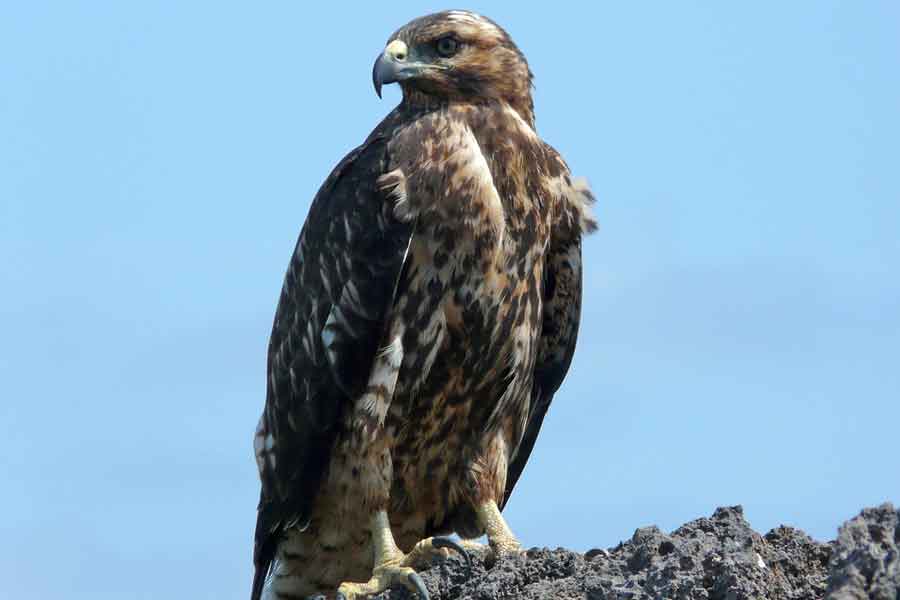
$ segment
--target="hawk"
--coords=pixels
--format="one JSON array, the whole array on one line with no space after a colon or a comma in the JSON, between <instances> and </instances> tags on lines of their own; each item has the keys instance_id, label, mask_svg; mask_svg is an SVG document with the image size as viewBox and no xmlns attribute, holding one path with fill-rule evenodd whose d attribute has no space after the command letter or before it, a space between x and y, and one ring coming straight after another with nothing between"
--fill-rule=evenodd
<instances>
[{"instance_id":1,"label":"hawk","mask_svg":"<svg viewBox=\"0 0 900 600\"><path fill-rule=\"evenodd\" d=\"M492 20L468 11L447 11L415 19L395 32L373 66L373 83L380 97L382 84L399 83L404 97L359 147L339 162L315 196L286 272L269 344L266 404L253 441L262 485L255 537L252 600L321 597L356 600L399 584L428 598L415 568L450 550L501 555L522 550L501 514L529 456L550 403L572 361L580 316L583 234L597 227L588 209L593 197L584 181L573 179L561 155L536 135L530 66L508 34ZM487 534L487 548L467 541ZM464 539L459 543L440 536L454 533Z\"/></svg>"}]
</instances>

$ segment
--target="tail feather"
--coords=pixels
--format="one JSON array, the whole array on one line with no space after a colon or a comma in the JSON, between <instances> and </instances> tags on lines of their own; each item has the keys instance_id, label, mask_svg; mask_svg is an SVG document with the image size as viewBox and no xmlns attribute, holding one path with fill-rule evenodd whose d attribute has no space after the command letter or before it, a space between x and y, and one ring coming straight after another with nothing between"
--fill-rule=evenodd
<instances>
[{"instance_id":1,"label":"tail feather","mask_svg":"<svg viewBox=\"0 0 900 600\"><path fill-rule=\"evenodd\" d=\"M266 552L267 556L258 557L261 559L255 562L255 570L251 592L251 600L261 600L262 594L268 575L272 560L274 556L274 552Z\"/></svg>"},{"instance_id":2,"label":"tail feather","mask_svg":"<svg viewBox=\"0 0 900 600\"><path fill-rule=\"evenodd\" d=\"M264 584L265 584L265 576L260 568L257 567L254 577L252 587L251 596L251 600L260 600Z\"/></svg>"},{"instance_id":3,"label":"tail feather","mask_svg":"<svg viewBox=\"0 0 900 600\"><path fill-rule=\"evenodd\" d=\"M256 565L251 594L251 600L260 600L261 598L263 589L267 578L270 562L265 565Z\"/></svg>"},{"instance_id":4,"label":"tail feather","mask_svg":"<svg viewBox=\"0 0 900 600\"><path fill-rule=\"evenodd\" d=\"M253 558L253 561L255 569L251 591L251 600L261 600L263 590L273 561L276 553L277 543L277 537L270 532L261 514L257 521Z\"/></svg>"}]
</instances>

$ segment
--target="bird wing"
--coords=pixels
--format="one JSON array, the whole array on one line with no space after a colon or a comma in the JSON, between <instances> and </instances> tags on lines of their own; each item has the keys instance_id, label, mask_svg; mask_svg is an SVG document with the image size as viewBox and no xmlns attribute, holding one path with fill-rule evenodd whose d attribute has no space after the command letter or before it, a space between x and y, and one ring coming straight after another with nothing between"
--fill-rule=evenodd
<instances>
[{"instance_id":1,"label":"bird wing","mask_svg":"<svg viewBox=\"0 0 900 600\"><path fill-rule=\"evenodd\" d=\"M580 321L582 296L582 235L594 231L597 227L588 207L595 200L584 180L570 180L568 167L555 150L545 147L562 172L561 176L564 183L562 194L562 209L557 218L546 256L542 295L543 299L542 327L535 364L530 405L523 435L509 463L503 506L507 502L522 472L536 441L544 418L555 394L568 372L574 353Z\"/></svg>"},{"instance_id":2,"label":"bird wing","mask_svg":"<svg viewBox=\"0 0 900 600\"><path fill-rule=\"evenodd\" d=\"M538 436L542 423L556 391L560 386L570 366L576 343L580 318L582 285L581 238L577 236L566 244L550 249L545 269L543 323L535 366L531 402L523 436L508 467L504 505L508 500L524 468Z\"/></svg>"},{"instance_id":3,"label":"bird wing","mask_svg":"<svg viewBox=\"0 0 900 600\"><path fill-rule=\"evenodd\" d=\"M376 186L376 179L385 172L388 162L387 143L397 119L390 114L363 144L348 154L327 178L314 199L287 270L269 342L266 402L254 442L262 486L255 537L253 599L258 600L281 535L287 528L307 526L313 502L322 479L342 416L364 387L384 331L385 316L392 303L411 237L412 225L395 219L393 208Z\"/></svg>"}]
</instances>

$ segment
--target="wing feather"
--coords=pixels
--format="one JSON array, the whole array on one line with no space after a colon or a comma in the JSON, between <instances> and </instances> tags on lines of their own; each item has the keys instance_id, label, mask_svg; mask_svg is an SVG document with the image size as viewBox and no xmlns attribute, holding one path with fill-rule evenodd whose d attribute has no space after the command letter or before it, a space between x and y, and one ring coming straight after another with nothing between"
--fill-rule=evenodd
<instances>
[{"instance_id":1,"label":"wing feather","mask_svg":"<svg viewBox=\"0 0 900 600\"><path fill-rule=\"evenodd\" d=\"M255 537L253 599L259 598L281 534L289 527L306 527L343 413L363 388L383 334L385 315L392 302L411 236L412 225L393 218L393 207L376 188L376 180L386 169L388 162L387 142L397 119L391 114L362 145L345 157L328 177L314 199L287 270L269 342L266 405L256 434L255 445L262 486Z\"/></svg>"},{"instance_id":2,"label":"wing feather","mask_svg":"<svg viewBox=\"0 0 900 600\"><path fill-rule=\"evenodd\" d=\"M537 439L542 423L553 398L565 377L571 363L576 344L581 312L582 284L581 229L577 227L566 227L566 234L560 239L552 239L546 260L543 290L543 308L542 327L535 366L530 406L523 436L509 464L503 505L507 502L523 470Z\"/></svg>"}]
</instances>

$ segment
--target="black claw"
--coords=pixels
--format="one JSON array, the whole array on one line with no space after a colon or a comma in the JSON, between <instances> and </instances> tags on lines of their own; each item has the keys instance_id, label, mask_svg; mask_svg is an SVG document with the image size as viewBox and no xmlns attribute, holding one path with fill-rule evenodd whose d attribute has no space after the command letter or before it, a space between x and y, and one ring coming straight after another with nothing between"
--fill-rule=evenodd
<instances>
[{"instance_id":1,"label":"black claw","mask_svg":"<svg viewBox=\"0 0 900 600\"><path fill-rule=\"evenodd\" d=\"M416 573L412 571L408 577L409 582L415 587L416 591L420 598L420 600L429 600L429 595L423 581L420 576Z\"/></svg>"},{"instance_id":2,"label":"black claw","mask_svg":"<svg viewBox=\"0 0 900 600\"><path fill-rule=\"evenodd\" d=\"M468 571L471 572L472 566L472 560L470 554L459 544L455 541L449 538L434 538L432 542L433 548L445 548L453 550L459 553L465 560Z\"/></svg>"}]
</instances>

